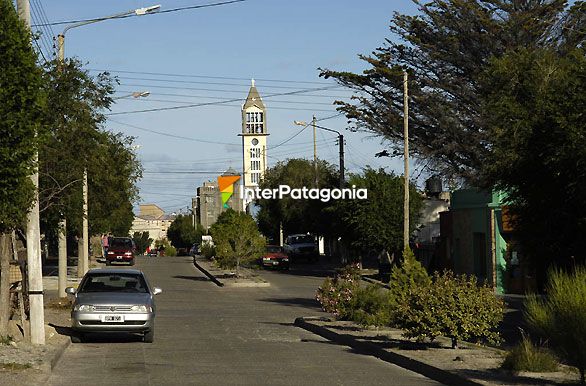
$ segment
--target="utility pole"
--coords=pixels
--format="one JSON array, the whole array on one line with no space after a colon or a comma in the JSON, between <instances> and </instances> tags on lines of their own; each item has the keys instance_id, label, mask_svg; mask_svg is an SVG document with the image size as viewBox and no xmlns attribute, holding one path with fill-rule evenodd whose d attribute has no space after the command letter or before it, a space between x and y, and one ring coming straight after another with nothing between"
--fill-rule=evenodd
<instances>
[{"instance_id":1,"label":"utility pole","mask_svg":"<svg viewBox=\"0 0 586 386\"><path fill-rule=\"evenodd\" d=\"M339 179L340 189L344 188L345 183L344 170L344 136L340 133L338 137L339 145Z\"/></svg>"},{"instance_id":2,"label":"utility pole","mask_svg":"<svg viewBox=\"0 0 586 386\"><path fill-rule=\"evenodd\" d=\"M27 246L27 255L28 289L30 312L30 329L31 343L45 345L44 314L43 289L41 258L40 229L38 191L38 169L30 177L34 187L34 192L33 205L27 216L26 236ZM17 8L19 16L25 23L30 31L30 5L29 0L17 0ZM35 166L37 163L39 154L35 152L34 159Z\"/></svg>"},{"instance_id":3,"label":"utility pole","mask_svg":"<svg viewBox=\"0 0 586 386\"><path fill-rule=\"evenodd\" d=\"M62 298L66 296L65 290L67 282L67 256L66 233L66 220L62 218L59 225L58 252L58 297Z\"/></svg>"},{"instance_id":4,"label":"utility pole","mask_svg":"<svg viewBox=\"0 0 586 386\"><path fill-rule=\"evenodd\" d=\"M408 75L406 70L403 70L404 101L404 117L403 121L404 125L404 231L403 233L404 249L409 248L409 145L408 122Z\"/></svg>"},{"instance_id":5,"label":"utility pole","mask_svg":"<svg viewBox=\"0 0 586 386\"><path fill-rule=\"evenodd\" d=\"M89 239L88 232L88 191L87 172L87 168L84 168L84 173L82 183L83 200L82 223L82 234L78 241L78 258L77 275L81 278L89 270L89 248L88 243ZM64 42L66 29L62 34L58 35L58 57L60 66L64 63ZM60 250L63 247L59 246ZM66 253L66 245L65 248L65 255ZM62 241L60 237L59 242Z\"/></svg>"},{"instance_id":6,"label":"utility pole","mask_svg":"<svg viewBox=\"0 0 586 386\"><path fill-rule=\"evenodd\" d=\"M88 181L87 168L84 168L83 183L82 189L83 195L83 207L82 230L82 241L81 245L82 249L80 258L81 260L81 267L82 271L80 276L78 277L82 277L89 269L89 255L88 214ZM78 266L80 263L78 261Z\"/></svg>"},{"instance_id":7,"label":"utility pole","mask_svg":"<svg viewBox=\"0 0 586 386\"><path fill-rule=\"evenodd\" d=\"M314 159L315 179L315 186L317 189L318 185L318 170L317 155L316 134L316 119L314 115L312 119L313 135L313 145Z\"/></svg>"}]
</instances>

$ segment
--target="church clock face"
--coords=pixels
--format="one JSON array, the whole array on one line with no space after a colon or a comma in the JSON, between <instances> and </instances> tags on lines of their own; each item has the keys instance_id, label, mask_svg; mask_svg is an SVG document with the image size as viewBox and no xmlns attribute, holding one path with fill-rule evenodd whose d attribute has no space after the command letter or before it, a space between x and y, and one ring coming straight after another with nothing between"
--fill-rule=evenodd
<instances>
[{"instance_id":1,"label":"church clock face","mask_svg":"<svg viewBox=\"0 0 586 386\"><path fill-rule=\"evenodd\" d=\"M257 138L253 138L251 143L255 146L258 145L259 142Z\"/></svg>"}]
</instances>

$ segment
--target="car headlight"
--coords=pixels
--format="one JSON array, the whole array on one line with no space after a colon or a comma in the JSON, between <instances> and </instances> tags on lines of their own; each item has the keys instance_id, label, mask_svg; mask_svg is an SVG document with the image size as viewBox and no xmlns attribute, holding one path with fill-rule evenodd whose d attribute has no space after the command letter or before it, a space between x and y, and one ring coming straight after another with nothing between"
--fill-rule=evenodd
<instances>
[{"instance_id":1,"label":"car headlight","mask_svg":"<svg viewBox=\"0 0 586 386\"><path fill-rule=\"evenodd\" d=\"M111 255L116 254L112 251L108 251L107 254L109 255Z\"/></svg>"},{"instance_id":2,"label":"car headlight","mask_svg":"<svg viewBox=\"0 0 586 386\"><path fill-rule=\"evenodd\" d=\"M131 311L136 312L150 312L152 311L151 307L144 305L134 305L131 307Z\"/></svg>"},{"instance_id":3,"label":"car headlight","mask_svg":"<svg viewBox=\"0 0 586 386\"><path fill-rule=\"evenodd\" d=\"M87 312L91 312L95 311L95 306L93 305L81 304L77 304L79 305L75 305L74 310L75 311Z\"/></svg>"},{"instance_id":4,"label":"car headlight","mask_svg":"<svg viewBox=\"0 0 586 386\"><path fill-rule=\"evenodd\" d=\"M285 257L281 260L286 261L288 261L288 259L289 258Z\"/></svg>"}]
</instances>

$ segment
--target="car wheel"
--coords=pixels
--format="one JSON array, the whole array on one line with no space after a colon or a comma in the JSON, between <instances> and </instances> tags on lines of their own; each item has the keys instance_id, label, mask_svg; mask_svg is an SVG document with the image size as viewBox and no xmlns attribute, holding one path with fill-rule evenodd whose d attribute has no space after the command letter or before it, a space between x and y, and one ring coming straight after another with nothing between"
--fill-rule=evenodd
<instances>
[{"instance_id":1,"label":"car wheel","mask_svg":"<svg viewBox=\"0 0 586 386\"><path fill-rule=\"evenodd\" d=\"M109 261L106 261L106 266L110 266L113 264Z\"/></svg>"},{"instance_id":2,"label":"car wheel","mask_svg":"<svg viewBox=\"0 0 586 386\"><path fill-rule=\"evenodd\" d=\"M147 343L153 343L154 339L154 327L149 330L150 331L145 332L144 337L144 342Z\"/></svg>"},{"instance_id":3,"label":"car wheel","mask_svg":"<svg viewBox=\"0 0 586 386\"><path fill-rule=\"evenodd\" d=\"M74 343L83 343L84 339L84 335L81 333L76 333L72 335L71 336L71 342Z\"/></svg>"},{"instance_id":4,"label":"car wheel","mask_svg":"<svg viewBox=\"0 0 586 386\"><path fill-rule=\"evenodd\" d=\"M134 266L135 265L135 261L133 258L129 263L130 266Z\"/></svg>"}]
</instances>

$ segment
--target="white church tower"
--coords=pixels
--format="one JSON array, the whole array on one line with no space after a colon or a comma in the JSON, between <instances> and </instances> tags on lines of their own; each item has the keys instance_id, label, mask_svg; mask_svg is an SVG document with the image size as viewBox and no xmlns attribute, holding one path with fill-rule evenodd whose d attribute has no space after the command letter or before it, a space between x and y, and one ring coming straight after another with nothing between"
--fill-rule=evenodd
<instances>
[{"instance_id":1,"label":"white church tower","mask_svg":"<svg viewBox=\"0 0 586 386\"><path fill-rule=\"evenodd\" d=\"M267 139L266 110L265 106L257 90L253 79L247 98L242 108L242 132L239 134L242 138L243 160L242 186L246 188L256 188L263 177L267 168ZM249 203L245 202L245 205Z\"/></svg>"}]
</instances>

